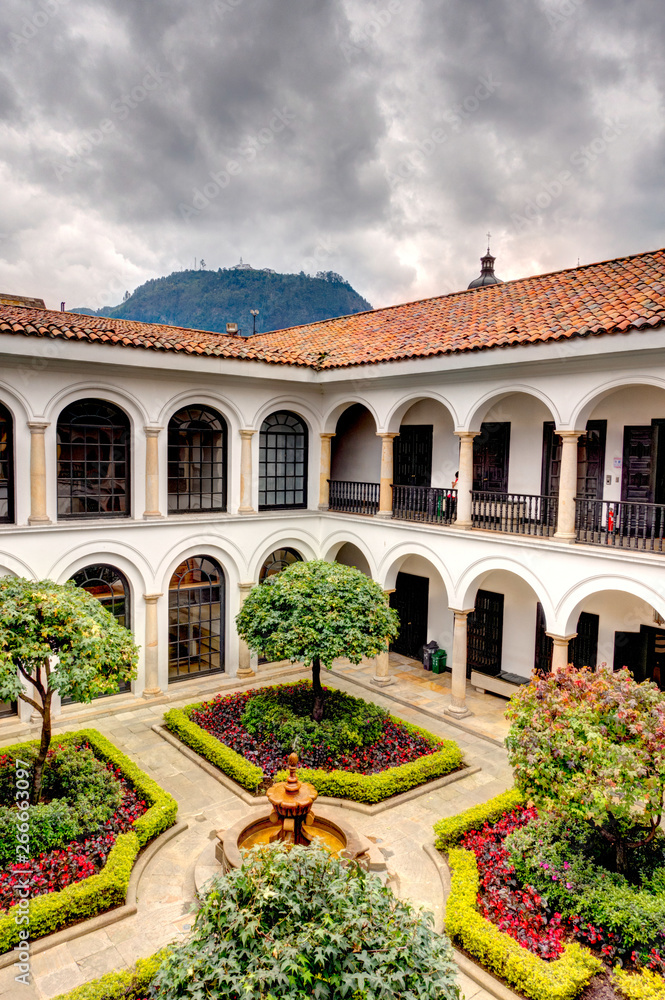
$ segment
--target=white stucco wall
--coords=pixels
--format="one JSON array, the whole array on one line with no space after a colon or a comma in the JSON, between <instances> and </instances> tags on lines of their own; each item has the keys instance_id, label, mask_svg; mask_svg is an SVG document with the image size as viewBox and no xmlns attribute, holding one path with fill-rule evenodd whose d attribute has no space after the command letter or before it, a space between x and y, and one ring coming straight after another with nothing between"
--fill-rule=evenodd
<instances>
[{"instance_id":1,"label":"white stucco wall","mask_svg":"<svg viewBox=\"0 0 665 1000\"><path fill-rule=\"evenodd\" d=\"M529 395L516 393L504 399L490 409L484 419L483 423L510 422L510 442L508 488L508 492L527 494L540 494L541 486L543 423L553 419L552 414L542 402Z\"/></svg>"},{"instance_id":2,"label":"white stucco wall","mask_svg":"<svg viewBox=\"0 0 665 1000\"><path fill-rule=\"evenodd\" d=\"M357 405L344 412L338 420L336 436L332 439L331 450L331 478L335 480L346 480L366 482L378 482L380 477L381 442L376 433L376 424L368 410Z\"/></svg>"},{"instance_id":3,"label":"white stucco wall","mask_svg":"<svg viewBox=\"0 0 665 1000\"><path fill-rule=\"evenodd\" d=\"M402 419L402 425L431 425L433 429L432 470L431 487L450 487L458 469L459 441L454 435L454 427L451 415L441 404L431 400L421 400L409 408Z\"/></svg>"}]
</instances>

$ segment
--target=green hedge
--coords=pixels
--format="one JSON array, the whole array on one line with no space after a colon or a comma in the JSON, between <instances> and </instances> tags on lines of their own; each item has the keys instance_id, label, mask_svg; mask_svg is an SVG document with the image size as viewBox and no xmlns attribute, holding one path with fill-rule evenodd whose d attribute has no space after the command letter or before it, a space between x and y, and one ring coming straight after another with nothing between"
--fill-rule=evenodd
<instances>
[{"instance_id":1,"label":"green hedge","mask_svg":"<svg viewBox=\"0 0 665 1000\"><path fill-rule=\"evenodd\" d=\"M613 983L620 993L629 1000L665 1000L665 980L662 976L645 969L638 973L629 973L618 967L613 972Z\"/></svg>"},{"instance_id":2,"label":"green hedge","mask_svg":"<svg viewBox=\"0 0 665 1000\"><path fill-rule=\"evenodd\" d=\"M518 790L512 789L493 798L480 806L473 807L456 816L438 821L434 826L436 848L449 850L448 858L452 879L451 890L446 905L445 924L447 932L487 969L495 973L532 1000L574 1000L602 967L602 963L586 949L577 944L569 944L560 958L552 962L547 962L525 949L514 939L500 930L478 912L479 875L474 852L455 847L466 831L480 828L484 823L497 820L504 813L520 805L524 799Z\"/></svg>"},{"instance_id":3,"label":"green hedge","mask_svg":"<svg viewBox=\"0 0 665 1000\"><path fill-rule=\"evenodd\" d=\"M191 712L200 708L202 703L187 705L182 709L170 709L164 715L165 726L184 743L216 766L244 788L255 793L264 781L264 773L261 768L251 763L192 721L190 717Z\"/></svg>"},{"instance_id":4,"label":"green hedge","mask_svg":"<svg viewBox=\"0 0 665 1000\"><path fill-rule=\"evenodd\" d=\"M54 998L54 1000L123 1000L127 997L141 993L145 994L167 953L167 949L163 949L148 958L139 960L131 969L108 973L97 980L84 984Z\"/></svg>"},{"instance_id":5,"label":"green hedge","mask_svg":"<svg viewBox=\"0 0 665 1000\"><path fill-rule=\"evenodd\" d=\"M146 812L135 821L132 830L118 836L104 867L99 873L56 892L34 897L29 903L30 931L31 939L36 939L69 925L89 918L125 902L131 872L138 853L143 846L174 823L177 812L177 802L99 732L93 729L84 729L53 738L53 744L88 742L98 758L115 764L149 806ZM19 910L16 906L0 916L0 954L12 949L19 940L19 928L14 920ZM38 745L36 740L1 748L0 754L20 758L27 748Z\"/></svg>"},{"instance_id":6,"label":"green hedge","mask_svg":"<svg viewBox=\"0 0 665 1000\"><path fill-rule=\"evenodd\" d=\"M522 793L518 789L514 788L495 797L480 805L472 807L457 815L439 820L434 824L435 842L435 847L440 850L446 850L459 844L462 837L469 829L481 829L486 822L495 822L505 813L510 811L523 804L524 800Z\"/></svg>"},{"instance_id":7,"label":"green hedge","mask_svg":"<svg viewBox=\"0 0 665 1000\"><path fill-rule=\"evenodd\" d=\"M298 773L300 779L311 783L321 795L369 803L376 803L454 771L463 764L462 750L453 741L443 740L428 731L391 716L392 721L403 726L411 733L422 737L432 746L441 747L436 752L418 760L391 768L377 774L367 775L339 770L329 771L299 768ZM186 744L248 790L257 791L266 776L261 768L248 762L245 758L222 743L191 720L190 713L201 708L200 704L191 704L182 709L169 709L164 716L165 726ZM274 781L286 780L288 772L284 770L275 774Z\"/></svg>"}]
</instances>

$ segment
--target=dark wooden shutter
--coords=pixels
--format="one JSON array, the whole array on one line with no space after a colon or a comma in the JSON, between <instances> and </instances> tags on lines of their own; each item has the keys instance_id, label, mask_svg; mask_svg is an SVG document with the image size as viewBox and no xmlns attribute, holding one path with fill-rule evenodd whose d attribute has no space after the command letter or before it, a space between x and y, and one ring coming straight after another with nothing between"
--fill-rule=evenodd
<instances>
[{"instance_id":1,"label":"dark wooden shutter","mask_svg":"<svg viewBox=\"0 0 665 1000\"><path fill-rule=\"evenodd\" d=\"M391 647L393 651L412 658L419 658L421 649L427 640L429 584L428 578L405 573L398 573L394 592L390 596L390 606L397 611L400 621L400 632Z\"/></svg>"},{"instance_id":2,"label":"dark wooden shutter","mask_svg":"<svg viewBox=\"0 0 665 1000\"><path fill-rule=\"evenodd\" d=\"M433 433L433 425L401 425L399 436L394 439L394 475L393 480L396 485L424 486L428 488L431 484Z\"/></svg>"},{"instance_id":3,"label":"dark wooden shutter","mask_svg":"<svg viewBox=\"0 0 665 1000\"><path fill-rule=\"evenodd\" d=\"M603 489L607 424L606 420L588 421L585 434L580 436L578 446L577 496L589 499L602 499ZM561 439L555 432L555 422L548 421L543 423L543 453L541 483L541 491L543 495L558 496L561 467Z\"/></svg>"},{"instance_id":4,"label":"dark wooden shutter","mask_svg":"<svg viewBox=\"0 0 665 1000\"><path fill-rule=\"evenodd\" d=\"M644 631L639 633L620 631L615 631L614 658L614 671L627 667L635 679L640 682L646 679L647 667L647 635Z\"/></svg>"},{"instance_id":5,"label":"dark wooden shutter","mask_svg":"<svg viewBox=\"0 0 665 1000\"><path fill-rule=\"evenodd\" d=\"M504 594L478 590L474 610L468 617L467 634L467 676L473 670L494 676L498 675L501 671L503 620Z\"/></svg>"},{"instance_id":6,"label":"dark wooden shutter","mask_svg":"<svg viewBox=\"0 0 665 1000\"><path fill-rule=\"evenodd\" d=\"M480 434L474 438L473 447L473 490L497 493L506 493L508 489L508 483L510 428L510 422L481 424Z\"/></svg>"},{"instance_id":7,"label":"dark wooden shutter","mask_svg":"<svg viewBox=\"0 0 665 1000\"><path fill-rule=\"evenodd\" d=\"M568 661L579 669L586 666L592 669L596 667L599 625L599 616L591 613L581 612L577 625L577 635L569 644Z\"/></svg>"},{"instance_id":8,"label":"dark wooden shutter","mask_svg":"<svg viewBox=\"0 0 665 1000\"><path fill-rule=\"evenodd\" d=\"M622 489L621 501L648 503L652 503L654 496L655 465L653 457L654 428L650 426L625 426L624 431Z\"/></svg>"},{"instance_id":9,"label":"dark wooden shutter","mask_svg":"<svg viewBox=\"0 0 665 1000\"><path fill-rule=\"evenodd\" d=\"M551 670L553 647L553 640L546 635L546 623L542 604L538 601L536 612L536 634L534 664L534 669L540 673L549 673Z\"/></svg>"}]
</instances>

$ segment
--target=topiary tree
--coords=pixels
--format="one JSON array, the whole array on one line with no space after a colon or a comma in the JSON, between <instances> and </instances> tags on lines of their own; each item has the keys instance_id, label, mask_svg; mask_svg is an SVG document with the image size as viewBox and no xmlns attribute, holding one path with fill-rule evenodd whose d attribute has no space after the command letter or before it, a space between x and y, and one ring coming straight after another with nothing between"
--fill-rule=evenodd
<instances>
[{"instance_id":1,"label":"topiary tree","mask_svg":"<svg viewBox=\"0 0 665 1000\"><path fill-rule=\"evenodd\" d=\"M54 692L81 702L90 702L94 697L115 692L120 683L132 680L136 675L138 649L129 630L120 625L96 598L71 582L59 585L49 580L35 582L21 578L2 577L0 581L0 699L11 701L22 700L36 710L42 718L41 740L33 771L31 803L38 803L41 793L43 768L51 738L51 705ZM24 685L25 680L32 686L30 694Z\"/></svg>"},{"instance_id":2,"label":"topiary tree","mask_svg":"<svg viewBox=\"0 0 665 1000\"><path fill-rule=\"evenodd\" d=\"M627 871L627 850L650 842L656 834L662 815L665 790L665 697L652 682L637 683L626 669L613 673L570 667L534 681L513 696L506 713L512 725L506 743L517 786L539 806L564 818L568 817L590 823L615 847L617 871Z\"/></svg>"},{"instance_id":3,"label":"topiary tree","mask_svg":"<svg viewBox=\"0 0 665 1000\"><path fill-rule=\"evenodd\" d=\"M352 663L359 663L363 657L371 657L387 650L388 643L398 635L399 620L379 585L355 568L320 560L295 563L250 591L236 619L238 633L251 649L262 653L271 659L288 659L312 666L314 697L313 719L322 720L324 699L320 676L321 663L329 670L335 658L346 656Z\"/></svg>"},{"instance_id":4,"label":"topiary tree","mask_svg":"<svg viewBox=\"0 0 665 1000\"><path fill-rule=\"evenodd\" d=\"M173 947L152 984L155 1000L184 1000L199 997L211 1000L240 997L246 1000L329 1000L400 997L416 1000L457 1000L461 996L448 938L433 931L431 914L416 913L408 903L398 900L376 875L367 874L356 865L345 866L321 847L293 847L287 851L279 844L249 851L240 868L210 880L189 941Z\"/></svg>"}]
</instances>

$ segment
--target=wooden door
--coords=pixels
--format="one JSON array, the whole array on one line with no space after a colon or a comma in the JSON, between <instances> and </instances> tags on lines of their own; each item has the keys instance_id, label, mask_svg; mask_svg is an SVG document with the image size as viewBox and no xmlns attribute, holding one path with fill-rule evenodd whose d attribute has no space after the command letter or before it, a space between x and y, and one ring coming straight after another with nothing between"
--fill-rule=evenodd
<instances>
[{"instance_id":1,"label":"wooden door","mask_svg":"<svg viewBox=\"0 0 665 1000\"><path fill-rule=\"evenodd\" d=\"M569 644L568 661L577 668L588 667L592 669L596 668L599 625L599 616L591 613L581 612L577 624L577 635Z\"/></svg>"},{"instance_id":2,"label":"wooden door","mask_svg":"<svg viewBox=\"0 0 665 1000\"><path fill-rule=\"evenodd\" d=\"M653 460L654 428L650 426L624 426L623 464L621 501L644 503L654 503L655 471L655 464Z\"/></svg>"},{"instance_id":3,"label":"wooden door","mask_svg":"<svg viewBox=\"0 0 665 1000\"><path fill-rule=\"evenodd\" d=\"M510 434L510 421L500 423L481 423L481 432L473 441L473 490L496 493L508 493L508 477Z\"/></svg>"},{"instance_id":4,"label":"wooden door","mask_svg":"<svg viewBox=\"0 0 665 1000\"><path fill-rule=\"evenodd\" d=\"M603 486L607 424L607 420L588 421L585 434L580 436L578 447L577 496L588 499L603 499ZM561 466L561 439L555 432L555 422L548 421L543 423L543 453L541 487L542 495L558 496Z\"/></svg>"},{"instance_id":5,"label":"wooden door","mask_svg":"<svg viewBox=\"0 0 665 1000\"><path fill-rule=\"evenodd\" d=\"M647 671L647 636L645 632L636 632L615 631L614 660L613 667L615 671L624 667L628 668L636 681L640 682L646 679Z\"/></svg>"},{"instance_id":6,"label":"wooden door","mask_svg":"<svg viewBox=\"0 0 665 1000\"><path fill-rule=\"evenodd\" d=\"M546 625L543 607L538 601L536 612L536 629L534 663L534 670L539 673L544 674L551 672L553 648L553 641L550 637L546 635Z\"/></svg>"},{"instance_id":7,"label":"wooden door","mask_svg":"<svg viewBox=\"0 0 665 1000\"><path fill-rule=\"evenodd\" d=\"M400 622L400 629L398 637L391 646L392 651L413 658L420 658L422 648L427 641L429 585L429 579L416 575L405 573L398 573L394 592L390 596L390 606L397 611Z\"/></svg>"},{"instance_id":8,"label":"wooden door","mask_svg":"<svg viewBox=\"0 0 665 1000\"><path fill-rule=\"evenodd\" d=\"M432 425L403 425L400 429L399 436L394 439L394 473L393 480L396 485L406 485L426 487L431 486L433 431Z\"/></svg>"},{"instance_id":9,"label":"wooden door","mask_svg":"<svg viewBox=\"0 0 665 1000\"><path fill-rule=\"evenodd\" d=\"M478 590L474 610L468 617L467 636L467 677L474 670L494 676L501 673L504 594Z\"/></svg>"}]
</instances>

